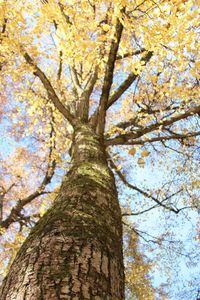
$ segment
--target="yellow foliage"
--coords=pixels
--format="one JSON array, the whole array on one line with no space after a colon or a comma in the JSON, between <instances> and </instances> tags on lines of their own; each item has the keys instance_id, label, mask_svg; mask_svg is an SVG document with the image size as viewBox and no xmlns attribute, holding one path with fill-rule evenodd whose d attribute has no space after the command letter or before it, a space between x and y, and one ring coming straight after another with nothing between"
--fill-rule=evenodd
<instances>
[{"instance_id":1,"label":"yellow foliage","mask_svg":"<svg viewBox=\"0 0 200 300\"><path fill-rule=\"evenodd\" d=\"M150 154L148 150L144 149L141 153L141 154L142 157L146 157L150 155L148 154Z\"/></svg>"},{"instance_id":2,"label":"yellow foliage","mask_svg":"<svg viewBox=\"0 0 200 300\"><path fill-rule=\"evenodd\" d=\"M131 148L128 153L133 156L136 154L136 149L135 148Z\"/></svg>"},{"instance_id":3,"label":"yellow foliage","mask_svg":"<svg viewBox=\"0 0 200 300\"><path fill-rule=\"evenodd\" d=\"M145 259L144 255L140 252L139 247L139 243L138 236L133 232L126 230L125 232L127 240L125 249L126 263L126 273L125 271L126 279L126 284L128 292L128 296L127 300L155 300L155 290L152 286L151 280L149 276L149 273L152 267L152 265L149 261Z\"/></svg>"},{"instance_id":4,"label":"yellow foliage","mask_svg":"<svg viewBox=\"0 0 200 300\"><path fill-rule=\"evenodd\" d=\"M145 163L144 159L142 158L138 158L137 162L140 167L144 167Z\"/></svg>"}]
</instances>

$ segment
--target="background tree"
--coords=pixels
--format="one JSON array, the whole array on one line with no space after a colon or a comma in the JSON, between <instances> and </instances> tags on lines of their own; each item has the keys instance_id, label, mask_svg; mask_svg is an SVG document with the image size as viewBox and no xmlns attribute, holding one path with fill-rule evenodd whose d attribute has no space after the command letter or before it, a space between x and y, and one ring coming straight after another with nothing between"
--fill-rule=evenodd
<instances>
[{"instance_id":1,"label":"background tree","mask_svg":"<svg viewBox=\"0 0 200 300\"><path fill-rule=\"evenodd\" d=\"M198 20L198 6L195 1L94 1L49 1L30 3L1 1L1 74L3 91L1 112L3 125L18 142L19 148L9 157L2 156L2 176L0 205L2 234L7 230L16 234L16 245L28 234L24 227L33 224L40 216L44 215L34 228L19 252L2 287L2 299L40 298L65 299L71 298L124 299L124 283L122 253L122 222L121 218L147 213L159 207L176 214L189 209L198 208L197 197L196 161L198 157L197 147L198 135L198 118L200 111L198 92L199 88ZM165 169L168 161L174 166L168 172L169 182L147 190L127 181L132 165L125 162L126 157L133 158L140 169L150 162L156 166L165 158ZM127 187L141 195L141 204L127 202L121 213L118 203L114 178L110 168ZM59 191L51 182L53 177L55 181L67 172ZM56 195L56 200L45 215L45 210ZM12 123L8 125L8 117L12 117ZM140 233L135 227L135 234Z\"/></svg>"}]
</instances>

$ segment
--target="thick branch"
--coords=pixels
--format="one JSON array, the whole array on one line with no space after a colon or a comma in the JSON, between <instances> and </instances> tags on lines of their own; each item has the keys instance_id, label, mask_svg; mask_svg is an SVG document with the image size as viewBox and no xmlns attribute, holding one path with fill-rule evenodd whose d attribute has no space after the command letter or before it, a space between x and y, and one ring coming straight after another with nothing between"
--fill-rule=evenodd
<instances>
[{"instance_id":1,"label":"thick branch","mask_svg":"<svg viewBox=\"0 0 200 300\"><path fill-rule=\"evenodd\" d=\"M49 98L53 103L55 106L59 111L71 124L73 127L76 123L74 116L70 113L70 112L62 103L58 97L51 83L44 73L35 63L28 53L26 53L25 52L24 57L26 61L30 66L34 67L34 75L36 75L41 81L43 85L47 92Z\"/></svg>"},{"instance_id":2,"label":"thick branch","mask_svg":"<svg viewBox=\"0 0 200 300\"><path fill-rule=\"evenodd\" d=\"M80 96L82 94L83 90L79 81L77 72L75 67L73 66L71 67L70 68L70 72L73 85L75 90L77 94L77 96Z\"/></svg>"},{"instance_id":3,"label":"thick branch","mask_svg":"<svg viewBox=\"0 0 200 300\"><path fill-rule=\"evenodd\" d=\"M146 143L160 142L169 140L174 139L172 140L176 139L181 140L186 139L190 137L200 136L200 131L197 132L193 132L189 134L176 134L169 136L161 136L149 139L141 140L137 140L129 141L126 143L124 144L129 145L144 145Z\"/></svg>"},{"instance_id":4,"label":"thick branch","mask_svg":"<svg viewBox=\"0 0 200 300\"><path fill-rule=\"evenodd\" d=\"M80 117L83 122L87 122L88 121L89 109L89 100L94 88L96 82L98 77L98 75L97 66L94 71L89 78L85 85L83 90L84 90L80 98L79 106L78 107L78 113Z\"/></svg>"},{"instance_id":5,"label":"thick branch","mask_svg":"<svg viewBox=\"0 0 200 300\"><path fill-rule=\"evenodd\" d=\"M195 114L199 114L200 112L200 106L199 106L192 108L184 113L181 113L174 116L170 118L165 120L161 120L161 121L151 125L144 127L144 128L128 132L129 133L122 134L114 138L105 141L105 145L107 146L114 145L120 145L127 144L127 141L128 143L130 139L136 139L146 134L159 129L160 126L167 126L172 124L183 119L187 119L186 118Z\"/></svg>"},{"instance_id":6,"label":"thick branch","mask_svg":"<svg viewBox=\"0 0 200 300\"><path fill-rule=\"evenodd\" d=\"M110 50L107 63L104 77L103 82L102 92L101 94L99 107L98 116L97 134L103 135L105 125L105 121L107 105L113 80L114 68L120 41L123 29L123 25L118 18L116 21L116 29L115 36L111 43Z\"/></svg>"},{"instance_id":7,"label":"thick branch","mask_svg":"<svg viewBox=\"0 0 200 300\"><path fill-rule=\"evenodd\" d=\"M124 81L113 94L108 100L106 108L106 110L120 98L123 94L132 84L138 77L139 75L132 72L131 72ZM97 109L92 116L90 120L90 122L94 127L96 123L98 115L98 109ZM146 63L143 64L146 65L152 56L153 54L153 52L149 52L140 60L142 60Z\"/></svg>"},{"instance_id":8,"label":"thick branch","mask_svg":"<svg viewBox=\"0 0 200 300\"><path fill-rule=\"evenodd\" d=\"M60 80L61 78L63 66L63 57L62 59L63 55L63 53L61 50L59 53L59 59L60 59L58 71L57 75L57 79Z\"/></svg>"}]
</instances>

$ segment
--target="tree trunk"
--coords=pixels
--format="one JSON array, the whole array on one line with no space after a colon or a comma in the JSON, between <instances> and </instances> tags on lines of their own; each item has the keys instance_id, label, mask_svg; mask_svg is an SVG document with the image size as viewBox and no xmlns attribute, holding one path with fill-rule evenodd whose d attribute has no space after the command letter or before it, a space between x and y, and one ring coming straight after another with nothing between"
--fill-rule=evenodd
<instances>
[{"instance_id":1,"label":"tree trunk","mask_svg":"<svg viewBox=\"0 0 200 300\"><path fill-rule=\"evenodd\" d=\"M8 274L3 283L1 293L1 300L20 300L89 299L124 300L124 276L122 246L122 232L121 213L118 201L114 177L107 164L105 152L102 144L99 139L88 125L79 125L74 131L74 137L72 149L72 166L63 182L58 195L53 205L35 226L21 248Z\"/></svg>"}]
</instances>

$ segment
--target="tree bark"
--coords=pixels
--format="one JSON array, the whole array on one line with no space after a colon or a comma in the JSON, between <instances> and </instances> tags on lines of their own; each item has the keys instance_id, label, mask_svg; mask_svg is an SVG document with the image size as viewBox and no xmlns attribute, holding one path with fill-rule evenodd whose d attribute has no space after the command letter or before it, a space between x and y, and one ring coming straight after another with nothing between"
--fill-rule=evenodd
<instances>
[{"instance_id":1,"label":"tree bark","mask_svg":"<svg viewBox=\"0 0 200 300\"><path fill-rule=\"evenodd\" d=\"M61 186L60 191L53 205L38 222L24 243L12 265L8 275L4 280L1 290L1 300L43 300L66 299L123 300L124 296L124 276L122 246L122 230L121 213L118 201L114 177L108 166L104 148L99 138L88 125L80 125L75 127L72 151L72 166Z\"/></svg>"}]
</instances>

